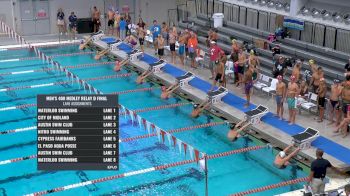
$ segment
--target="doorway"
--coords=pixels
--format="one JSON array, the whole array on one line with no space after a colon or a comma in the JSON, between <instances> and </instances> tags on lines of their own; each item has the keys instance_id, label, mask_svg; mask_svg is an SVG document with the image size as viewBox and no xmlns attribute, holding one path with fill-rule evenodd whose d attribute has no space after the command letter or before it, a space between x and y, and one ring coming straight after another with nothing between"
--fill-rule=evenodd
<instances>
[{"instance_id":1,"label":"doorway","mask_svg":"<svg viewBox=\"0 0 350 196\"><path fill-rule=\"evenodd\" d=\"M49 34L50 32L50 22L49 5L49 1L47 0L21 0L19 1L20 5L20 14L22 34L25 35L34 35Z\"/></svg>"}]
</instances>

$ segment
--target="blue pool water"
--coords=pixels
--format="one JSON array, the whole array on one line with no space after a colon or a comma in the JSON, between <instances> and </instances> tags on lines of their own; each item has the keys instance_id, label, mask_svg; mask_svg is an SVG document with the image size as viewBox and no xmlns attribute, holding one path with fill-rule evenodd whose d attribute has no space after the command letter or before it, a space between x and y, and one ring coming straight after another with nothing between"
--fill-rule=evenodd
<instances>
[{"instance_id":1,"label":"blue pool water","mask_svg":"<svg viewBox=\"0 0 350 196\"><path fill-rule=\"evenodd\" d=\"M0 166L0 195L21 195L50 189L76 183L179 161L192 158L170 145L167 141L163 144L157 137L153 137L120 144L120 171L37 171L36 166L36 159L27 160ZM297 167L289 167L284 170L277 170L271 165L274 158L274 152L270 149L265 149L209 160L208 165L208 183L209 195L225 195L305 176L307 174ZM205 195L205 174L196 163L166 169L86 186L62 192L54 193L56 195ZM1 62L1 60L30 57L35 55L27 50L0 51L0 88L16 87L64 81L68 81L64 75L56 71L39 72L16 75L1 75L3 73L47 68L48 65L39 60L27 60L15 62ZM197 129L174 134L178 138L199 150L208 154L214 154L251 146L262 145L249 138L241 138L235 143L230 142L225 138L228 130L227 125L220 125L212 127ZM155 124L161 128L167 130L213 122L221 122L222 120L208 114L203 115L196 120L189 117L193 105L188 104L180 107L140 113L142 117ZM68 83L64 85L57 85L46 87L5 92L0 92L0 108L35 103L37 94L59 93L64 94L80 94L88 93L75 84ZM0 135L0 161L36 154L36 130L10 134ZM157 89L149 92L139 92L119 95L119 103L130 109L139 109L176 103L189 103L188 101L177 97L166 100L159 99L161 90ZM36 126L36 106L27 108L0 112L0 132L19 128ZM107 79L88 82L93 86L105 94L121 91L156 86L156 84L146 83L138 86L135 82L137 75L133 71L131 77ZM73 73L84 79L117 74L113 70L113 64L95 67L72 69ZM147 130L142 130L137 126L133 126L128 118L120 117L120 138L127 138L139 135L147 134ZM70 57L56 57L55 60L66 66L98 62L93 59L94 55L79 55ZM42 50L46 55L65 54L80 52L77 46L63 46L54 48L43 48ZM298 184L256 194L257 195L271 195L293 190L302 186ZM124 69L121 73L128 73Z\"/></svg>"}]
</instances>

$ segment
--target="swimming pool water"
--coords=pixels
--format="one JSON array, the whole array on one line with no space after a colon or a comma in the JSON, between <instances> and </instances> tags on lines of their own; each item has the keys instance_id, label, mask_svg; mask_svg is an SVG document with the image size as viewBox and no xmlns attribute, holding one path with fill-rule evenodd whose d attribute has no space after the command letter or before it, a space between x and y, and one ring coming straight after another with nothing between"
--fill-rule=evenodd
<instances>
[{"instance_id":1,"label":"swimming pool water","mask_svg":"<svg viewBox=\"0 0 350 196\"><path fill-rule=\"evenodd\" d=\"M120 144L120 171L36 171L36 159L27 160L15 163L0 166L0 195L20 195L50 189L75 183L175 162L191 158L169 144L166 140L164 144L154 137ZM270 148L254 151L211 160L208 163L208 169L209 195L225 195L305 176L305 172L296 167L289 167L284 170L277 170L271 165L275 155ZM62 192L54 193L56 195L205 195L205 174L196 163L195 163L167 169L86 186ZM119 103L130 109L138 109L183 102L189 104L175 108L140 113L141 116L165 130L173 129L223 120L208 114L195 119L190 118L192 107L189 101L176 97L165 100L160 99L160 92L158 88L149 92L139 92L119 95ZM229 142L226 137L228 128L225 124L212 127L197 129L174 134L178 138L191 145L202 152L213 154L256 145L256 142L247 137L241 138L235 143ZM39 60L26 60L15 62L0 62L0 85L0 89L63 81L68 81L64 75L56 71L30 73L19 75L1 75L2 73L46 68L48 65ZM5 92L0 92L0 108L35 103L37 94L49 94L53 93L74 94L88 93L75 84L69 84L46 87ZM0 161L20 157L36 154L36 130L10 134L0 135ZM27 108L0 112L0 131L4 131L36 125L36 106ZM137 74L131 71L132 76L124 78L115 78L87 82L105 94L132 89L158 86L156 84L146 83L138 86L135 82ZM105 65L103 66L75 69L69 70L83 79L117 74L113 70L113 65ZM119 125L121 138L127 138L139 135L147 134L147 130L140 130L138 126L133 126L130 120L121 116ZM77 65L98 62L93 59L94 55L87 54L69 57L59 57L53 58L65 66ZM78 46L63 46L55 48L43 48L42 50L46 55L65 54L79 52ZM26 50L0 51L0 60L28 57L34 55ZM280 188L256 194L257 195L271 195L289 191L302 187L299 185ZM124 70L118 74L128 72ZM109 60L105 58L100 62Z\"/></svg>"}]
</instances>

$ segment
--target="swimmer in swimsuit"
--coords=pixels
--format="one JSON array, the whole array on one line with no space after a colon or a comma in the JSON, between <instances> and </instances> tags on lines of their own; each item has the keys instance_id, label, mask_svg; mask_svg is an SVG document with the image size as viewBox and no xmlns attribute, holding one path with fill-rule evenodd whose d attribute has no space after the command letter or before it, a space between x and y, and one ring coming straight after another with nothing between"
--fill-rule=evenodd
<instances>
[{"instance_id":1,"label":"swimmer in swimsuit","mask_svg":"<svg viewBox=\"0 0 350 196\"><path fill-rule=\"evenodd\" d=\"M233 142L237 140L241 136L240 132L241 132L251 124L249 123L247 123L245 122L247 121L240 121L239 123L229 128L232 129L228 132L227 136L229 140ZM242 127L242 123L243 124L245 125L243 125ZM247 124L244 124L244 123L245 123Z\"/></svg>"},{"instance_id":2,"label":"swimmer in swimsuit","mask_svg":"<svg viewBox=\"0 0 350 196\"><path fill-rule=\"evenodd\" d=\"M332 108L331 107L330 118L329 116L330 120L329 126L330 125L334 123L334 114L335 112L336 120L336 125L338 126L340 123L340 119L341 115L340 110L340 105L339 101L342 90L342 86L340 84L340 80L336 79L335 78L334 83L331 87L331 92L330 101Z\"/></svg>"},{"instance_id":3,"label":"swimmer in swimsuit","mask_svg":"<svg viewBox=\"0 0 350 196\"><path fill-rule=\"evenodd\" d=\"M296 77L292 75L290 78L292 80L288 83L287 92L287 100L289 112L289 123L290 125L295 123L296 111L297 106L296 103L296 98L298 94L299 90L299 87L295 81L296 79Z\"/></svg>"},{"instance_id":4,"label":"swimmer in swimsuit","mask_svg":"<svg viewBox=\"0 0 350 196\"><path fill-rule=\"evenodd\" d=\"M279 75L277 76L278 82L276 86L276 97L277 111L277 115L280 119L281 121L283 118L284 109L283 107L283 103L285 99L286 89L286 85L283 81L283 79L282 75Z\"/></svg>"},{"instance_id":5,"label":"swimmer in swimsuit","mask_svg":"<svg viewBox=\"0 0 350 196\"><path fill-rule=\"evenodd\" d=\"M297 155L300 150L300 148L296 148L293 152L288 155L287 154L289 150L294 146L292 145L291 145L287 147L282 151L277 154L275 158L274 165L276 167L279 169L283 169L287 167L290 163L290 160L296 155Z\"/></svg>"},{"instance_id":6,"label":"swimmer in swimsuit","mask_svg":"<svg viewBox=\"0 0 350 196\"><path fill-rule=\"evenodd\" d=\"M245 85L245 93L247 101L245 105L243 106L248 107L250 106L250 99L251 89L253 86L253 67L249 66L248 65L248 69L245 73L244 76L243 81Z\"/></svg>"}]
</instances>

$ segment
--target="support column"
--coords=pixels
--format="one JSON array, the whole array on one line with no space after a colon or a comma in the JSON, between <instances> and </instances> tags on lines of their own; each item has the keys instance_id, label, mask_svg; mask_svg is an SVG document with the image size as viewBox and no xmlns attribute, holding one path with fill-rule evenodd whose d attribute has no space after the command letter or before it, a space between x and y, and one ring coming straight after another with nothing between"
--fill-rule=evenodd
<instances>
[{"instance_id":1,"label":"support column","mask_svg":"<svg viewBox=\"0 0 350 196\"><path fill-rule=\"evenodd\" d=\"M290 7L290 16L295 17L303 6L309 1L307 0L291 0Z\"/></svg>"}]
</instances>

